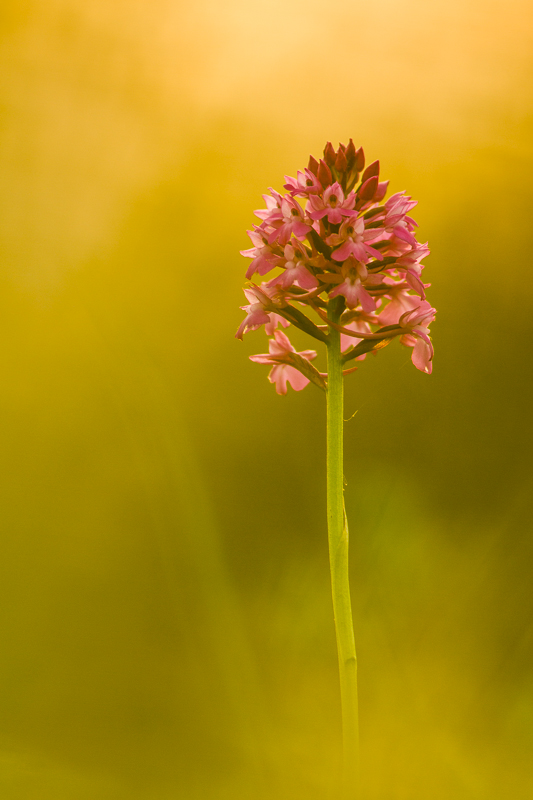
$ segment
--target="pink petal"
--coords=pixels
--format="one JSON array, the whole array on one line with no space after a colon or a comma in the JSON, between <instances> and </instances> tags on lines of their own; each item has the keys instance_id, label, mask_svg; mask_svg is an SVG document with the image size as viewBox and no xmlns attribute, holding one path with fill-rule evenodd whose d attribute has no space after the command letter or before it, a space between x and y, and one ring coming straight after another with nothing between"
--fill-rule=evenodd
<instances>
[{"instance_id":1,"label":"pink petal","mask_svg":"<svg viewBox=\"0 0 533 800\"><path fill-rule=\"evenodd\" d=\"M288 377L286 373L286 365L279 364L273 367L269 374L268 378L270 382L275 384L277 393L284 396L287 392L287 381Z\"/></svg>"},{"instance_id":2,"label":"pink petal","mask_svg":"<svg viewBox=\"0 0 533 800\"><path fill-rule=\"evenodd\" d=\"M432 347L425 341L421 338L417 338L417 339L413 349L412 357L412 361L415 367L426 374L431 374L432 370Z\"/></svg>"},{"instance_id":3,"label":"pink petal","mask_svg":"<svg viewBox=\"0 0 533 800\"><path fill-rule=\"evenodd\" d=\"M296 391L301 391L308 385L310 381L300 372L296 369L292 367L287 365L286 368L286 376L288 381L292 388Z\"/></svg>"},{"instance_id":4,"label":"pink petal","mask_svg":"<svg viewBox=\"0 0 533 800\"><path fill-rule=\"evenodd\" d=\"M265 364L272 364L272 357L268 354L258 354L249 356L249 359L256 363Z\"/></svg>"}]
</instances>

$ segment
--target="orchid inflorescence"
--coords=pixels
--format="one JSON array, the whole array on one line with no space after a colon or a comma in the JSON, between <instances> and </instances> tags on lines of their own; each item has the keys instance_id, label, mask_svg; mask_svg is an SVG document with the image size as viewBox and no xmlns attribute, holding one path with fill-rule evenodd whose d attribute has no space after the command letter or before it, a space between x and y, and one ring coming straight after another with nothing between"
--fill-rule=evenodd
<instances>
[{"instance_id":1,"label":"orchid inflorescence","mask_svg":"<svg viewBox=\"0 0 533 800\"><path fill-rule=\"evenodd\" d=\"M365 168L363 148L356 149L351 138L347 146L340 144L337 152L329 141L319 162L311 155L308 166L294 178L286 176L284 196L273 189L265 196L266 208L254 212L261 222L248 231L253 247L240 253L252 260L245 276L249 280L256 274L263 276L275 269L281 270L275 277L258 285L251 282L243 289L249 304L242 307L247 313L236 334L237 338L264 325L269 337L269 353L249 357L255 362L273 365L269 378L279 394L286 394L288 382L297 392L311 381L325 390L327 374L318 372L310 362L318 355L312 350L297 352L279 326L293 325L326 344L330 327L340 331L343 362L364 359L369 352L376 352L398 336L403 345L413 348L412 363L421 371L431 374L433 351L428 328L437 313L426 299L425 290L429 285L422 282L422 259L430 253L427 244L418 244L414 232L417 224L408 214L417 203L402 191L384 201L389 181L379 182L379 160ZM342 314L336 323L327 314L328 302L336 297ZM317 323L297 306L318 315Z\"/></svg>"}]
</instances>

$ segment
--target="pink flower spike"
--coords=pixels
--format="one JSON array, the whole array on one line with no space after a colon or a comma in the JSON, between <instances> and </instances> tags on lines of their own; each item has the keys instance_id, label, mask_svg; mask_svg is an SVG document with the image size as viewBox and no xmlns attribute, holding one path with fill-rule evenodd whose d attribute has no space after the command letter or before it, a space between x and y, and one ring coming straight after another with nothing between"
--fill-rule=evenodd
<instances>
[{"instance_id":1,"label":"pink flower spike","mask_svg":"<svg viewBox=\"0 0 533 800\"><path fill-rule=\"evenodd\" d=\"M271 188L264 197L265 207L255 212L259 219L248 233L252 245L240 252L248 259L246 273L248 280L263 275L261 285L247 284L245 314L236 334L238 338L263 326L271 341L269 354L255 355L252 360L271 365L270 378L279 394L286 393L288 383L300 391L309 381L327 391L327 376L313 367L314 351L296 352L283 332L290 324L329 346L332 323L325 311L329 301L341 298L334 306L342 310L341 349L347 359L363 359L370 350L376 352L397 336L404 345L412 347L412 359L417 369L431 373L433 350L429 330L435 311L426 300L426 292L431 284L424 280L424 259L429 253L428 245L417 242L418 225L411 215L417 203L403 190L388 196L389 182L381 179L379 160L366 167L362 147L358 151L350 138L348 146L340 143L337 150L328 141L322 159L313 157L292 176L286 175L282 194Z\"/></svg>"},{"instance_id":2,"label":"pink flower spike","mask_svg":"<svg viewBox=\"0 0 533 800\"><path fill-rule=\"evenodd\" d=\"M288 382L295 391L302 391L310 381L298 370L288 364L280 363L280 360L293 352L310 361L316 357L316 352L311 350L297 352L290 342L287 336L281 330L275 330L273 339L269 340L269 354L251 355L249 359L257 363L274 365L268 376L270 382L275 384L277 394L286 395Z\"/></svg>"}]
</instances>

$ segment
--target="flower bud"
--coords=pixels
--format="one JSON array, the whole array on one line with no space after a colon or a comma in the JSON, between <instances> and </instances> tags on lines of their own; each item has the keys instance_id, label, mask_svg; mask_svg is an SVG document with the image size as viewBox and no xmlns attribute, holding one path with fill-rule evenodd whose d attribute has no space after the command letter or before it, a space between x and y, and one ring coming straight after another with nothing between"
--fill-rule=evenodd
<instances>
[{"instance_id":1,"label":"flower bud","mask_svg":"<svg viewBox=\"0 0 533 800\"><path fill-rule=\"evenodd\" d=\"M351 138L350 137L349 143L345 150L345 155L347 163L347 167L351 170L355 163L356 157L356 152L355 147Z\"/></svg>"},{"instance_id":2,"label":"flower bud","mask_svg":"<svg viewBox=\"0 0 533 800\"><path fill-rule=\"evenodd\" d=\"M357 193L358 198L364 201L368 201L372 199L378 187L378 176L372 176L362 184Z\"/></svg>"},{"instance_id":3,"label":"flower bud","mask_svg":"<svg viewBox=\"0 0 533 800\"><path fill-rule=\"evenodd\" d=\"M327 143L324 149L324 159L327 165L331 167L335 162L336 155L335 151L331 142L327 142Z\"/></svg>"},{"instance_id":4,"label":"flower bud","mask_svg":"<svg viewBox=\"0 0 533 800\"><path fill-rule=\"evenodd\" d=\"M325 188L333 183L332 175L330 170L328 166L325 161L321 159L318 167L317 176L323 188Z\"/></svg>"},{"instance_id":5,"label":"flower bud","mask_svg":"<svg viewBox=\"0 0 533 800\"><path fill-rule=\"evenodd\" d=\"M375 176L379 176L379 170L380 168L379 161L375 161L367 167L363 174L361 180L363 184L370 178Z\"/></svg>"},{"instance_id":6,"label":"flower bud","mask_svg":"<svg viewBox=\"0 0 533 800\"><path fill-rule=\"evenodd\" d=\"M335 161L334 165L335 169L338 173L342 173L346 171L348 167L346 156L344 151L339 147Z\"/></svg>"},{"instance_id":7,"label":"flower bud","mask_svg":"<svg viewBox=\"0 0 533 800\"><path fill-rule=\"evenodd\" d=\"M318 170L319 165L317 160L311 155L310 156L309 160L308 169L316 176L317 176Z\"/></svg>"},{"instance_id":8,"label":"flower bud","mask_svg":"<svg viewBox=\"0 0 533 800\"><path fill-rule=\"evenodd\" d=\"M365 162L365 157L364 152L362 147L357 150L355 157L355 168L357 172L361 172L364 168Z\"/></svg>"}]
</instances>

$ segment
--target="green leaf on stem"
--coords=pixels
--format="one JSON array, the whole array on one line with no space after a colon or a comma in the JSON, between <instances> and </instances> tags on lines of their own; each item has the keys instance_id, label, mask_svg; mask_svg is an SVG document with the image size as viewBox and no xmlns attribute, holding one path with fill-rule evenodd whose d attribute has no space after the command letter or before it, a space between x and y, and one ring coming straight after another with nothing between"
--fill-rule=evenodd
<instances>
[{"instance_id":1,"label":"green leaf on stem","mask_svg":"<svg viewBox=\"0 0 533 800\"><path fill-rule=\"evenodd\" d=\"M327 386L326 380L324 378L310 362L310 361L296 353L288 353L278 358L274 357L271 360L281 364L286 364L296 369L300 372L313 383L321 389L325 391Z\"/></svg>"},{"instance_id":2,"label":"green leaf on stem","mask_svg":"<svg viewBox=\"0 0 533 800\"><path fill-rule=\"evenodd\" d=\"M357 345L350 351L345 354L342 358L343 363L369 352L376 351L385 347L391 342L393 337L385 337L380 340L364 340Z\"/></svg>"},{"instance_id":3,"label":"green leaf on stem","mask_svg":"<svg viewBox=\"0 0 533 800\"><path fill-rule=\"evenodd\" d=\"M297 309L296 309L288 305L284 307L276 307L275 312L289 321L296 327L322 342L327 344L328 340L328 336L322 331L305 315Z\"/></svg>"}]
</instances>

